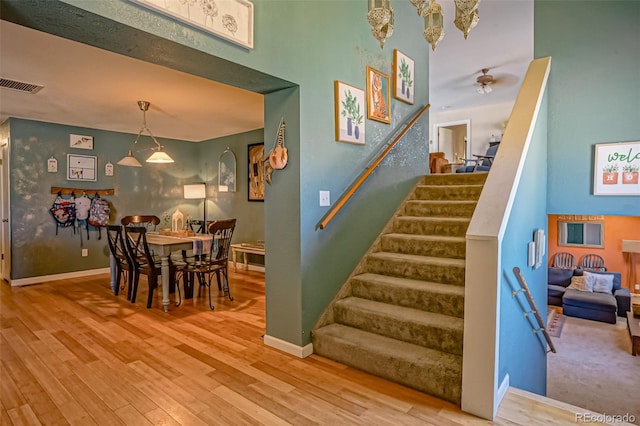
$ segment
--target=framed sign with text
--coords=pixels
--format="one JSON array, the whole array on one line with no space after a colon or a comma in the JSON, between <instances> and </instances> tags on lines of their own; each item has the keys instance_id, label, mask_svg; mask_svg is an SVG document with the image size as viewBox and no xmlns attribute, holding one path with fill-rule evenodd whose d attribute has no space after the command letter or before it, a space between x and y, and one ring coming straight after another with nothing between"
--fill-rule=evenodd
<instances>
[{"instance_id":1,"label":"framed sign with text","mask_svg":"<svg viewBox=\"0 0 640 426\"><path fill-rule=\"evenodd\" d=\"M599 144L595 144L594 175L594 195L612 195L616 196L624 195L635 196L640 195L639 173L640 169L640 141L636 142L626 142Z\"/></svg>"}]
</instances>

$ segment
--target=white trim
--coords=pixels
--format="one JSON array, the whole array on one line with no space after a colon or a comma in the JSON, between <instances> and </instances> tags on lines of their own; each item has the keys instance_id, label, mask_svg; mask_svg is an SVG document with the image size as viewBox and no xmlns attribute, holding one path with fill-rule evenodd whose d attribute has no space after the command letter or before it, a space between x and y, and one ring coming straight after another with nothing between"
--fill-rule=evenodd
<instances>
[{"instance_id":1,"label":"white trim","mask_svg":"<svg viewBox=\"0 0 640 426\"><path fill-rule=\"evenodd\" d=\"M446 127L462 125L466 125L466 140L467 142L465 147L466 151L464 157L465 158L471 158L471 119L460 119L462 120L448 121L450 122L434 123L433 130L432 139L435 140L435 152L440 151L440 143L438 129L441 127ZM455 162L454 158L451 162Z\"/></svg>"},{"instance_id":2,"label":"white trim","mask_svg":"<svg viewBox=\"0 0 640 426\"><path fill-rule=\"evenodd\" d=\"M110 267L97 269L80 271L65 273L24 278L9 281L12 286L23 286L43 283L45 282L69 279L102 274L110 274Z\"/></svg>"},{"instance_id":3,"label":"white trim","mask_svg":"<svg viewBox=\"0 0 640 426\"><path fill-rule=\"evenodd\" d=\"M509 389L510 375L507 373L498 389L497 393L496 402L496 408L494 412L494 417L497 413L497 409L502 401L506 393Z\"/></svg>"},{"instance_id":4,"label":"white trim","mask_svg":"<svg viewBox=\"0 0 640 426\"><path fill-rule=\"evenodd\" d=\"M312 342L303 347L298 346L291 343L275 337L270 336L265 333L263 340L264 344L292 355L296 356L300 358L305 358L313 353L313 347Z\"/></svg>"}]
</instances>

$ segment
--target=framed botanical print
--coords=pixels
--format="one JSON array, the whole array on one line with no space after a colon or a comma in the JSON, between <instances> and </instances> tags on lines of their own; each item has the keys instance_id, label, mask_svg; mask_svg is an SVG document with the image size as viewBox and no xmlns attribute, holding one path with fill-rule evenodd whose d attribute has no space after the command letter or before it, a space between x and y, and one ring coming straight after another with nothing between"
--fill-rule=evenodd
<instances>
[{"instance_id":1,"label":"framed botanical print","mask_svg":"<svg viewBox=\"0 0 640 426\"><path fill-rule=\"evenodd\" d=\"M335 133L336 141L346 142L365 145L365 125L364 121L365 99L365 91L355 87L339 81L334 81L334 97L335 119Z\"/></svg>"},{"instance_id":2,"label":"framed botanical print","mask_svg":"<svg viewBox=\"0 0 640 426\"><path fill-rule=\"evenodd\" d=\"M393 97L409 104L414 104L414 61L409 57L398 50L394 48L393 59Z\"/></svg>"},{"instance_id":3,"label":"framed botanical print","mask_svg":"<svg viewBox=\"0 0 640 426\"><path fill-rule=\"evenodd\" d=\"M367 102L367 116L369 119L379 121L387 124L391 123L390 108L390 80L389 75L375 69L371 67L367 66L366 70Z\"/></svg>"},{"instance_id":4,"label":"framed botanical print","mask_svg":"<svg viewBox=\"0 0 640 426\"><path fill-rule=\"evenodd\" d=\"M248 201L264 201L264 143L248 144Z\"/></svg>"}]
</instances>

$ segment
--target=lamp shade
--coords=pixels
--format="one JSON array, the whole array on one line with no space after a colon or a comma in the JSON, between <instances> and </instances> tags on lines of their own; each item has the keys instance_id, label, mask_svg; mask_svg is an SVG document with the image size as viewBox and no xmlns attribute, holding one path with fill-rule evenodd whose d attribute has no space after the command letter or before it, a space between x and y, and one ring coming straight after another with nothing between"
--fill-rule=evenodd
<instances>
[{"instance_id":1,"label":"lamp shade","mask_svg":"<svg viewBox=\"0 0 640 426\"><path fill-rule=\"evenodd\" d=\"M158 149L160 150L154 152L146 161L146 162L151 163L174 163L174 160L165 152L161 149Z\"/></svg>"},{"instance_id":2,"label":"lamp shade","mask_svg":"<svg viewBox=\"0 0 640 426\"><path fill-rule=\"evenodd\" d=\"M206 199L206 185L203 183L199 183L197 184L190 184L184 185L184 199Z\"/></svg>"},{"instance_id":3,"label":"lamp shade","mask_svg":"<svg viewBox=\"0 0 640 426\"><path fill-rule=\"evenodd\" d=\"M126 166L131 167L142 167L141 163L134 157L132 152L133 151L129 150L127 155L117 162L118 165Z\"/></svg>"}]
</instances>

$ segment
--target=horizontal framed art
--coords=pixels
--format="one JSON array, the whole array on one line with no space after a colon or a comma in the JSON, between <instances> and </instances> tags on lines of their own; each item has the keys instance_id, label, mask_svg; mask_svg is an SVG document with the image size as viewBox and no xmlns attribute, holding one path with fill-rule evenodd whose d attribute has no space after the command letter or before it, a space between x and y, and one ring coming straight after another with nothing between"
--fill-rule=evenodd
<instances>
[{"instance_id":1,"label":"horizontal framed art","mask_svg":"<svg viewBox=\"0 0 640 426\"><path fill-rule=\"evenodd\" d=\"M398 50L394 48L393 57L393 97L409 104L414 104L414 61L409 57Z\"/></svg>"},{"instance_id":2,"label":"horizontal framed art","mask_svg":"<svg viewBox=\"0 0 640 426\"><path fill-rule=\"evenodd\" d=\"M388 124L391 123L390 110L390 80L389 75L375 69L371 67L367 66L366 70L367 108L367 117L372 120L383 122Z\"/></svg>"},{"instance_id":3,"label":"horizontal framed art","mask_svg":"<svg viewBox=\"0 0 640 426\"><path fill-rule=\"evenodd\" d=\"M197 1L187 0L130 0L136 3L171 17L194 27L201 29L232 42L248 48L253 48L254 10L254 4L247 0L201 0Z\"/></svg>"},{"instance_id":4,"label":"horizontal framed art","mask_svg":"<svg viewBox=\"0 0 640 426\"><path fill-rule=\"evenodd\" d=\"M358 88L339 81L334 81L335 128L336 137L336 141L346 142L365 145L365 125L364 121L365 101L365 95L364 90Z\"/></svg>"},{"instance_id":5,"label":"horizontal framed art","mask_svg":"<svg viewBox=\"0 0 640 426\"><path fill-rule=\"evenodd\" d=\"M74 134L70 134L70 147L73 148L92 150L94 146L94 140L93 136L78 135Z\"/></svg>"},{"instance_id":6,"label":"horizontal framed art","mask_svg":"<svg viewBox=\"0 0 640 426\"><path fill-rule=\"evenodd\" d=\"M640 169L640 141L636 142L626 142L599 144L595 144L594 177L594 195L615 195L613 196L626 195L635 196L640 195L639 173Z\"/></svg>"},{"instance_id":7,"label":"horizontal framed art","mask_svg":"<svg viewBox=\"0 0 640 426\"><path fill-rule=\"evenodd\" d=\"M87 156L83 155L67 154L67 180L80 181L97 181L97 176L96 172L97 168L97 156Z\"/></svg>"}]
</instances>

